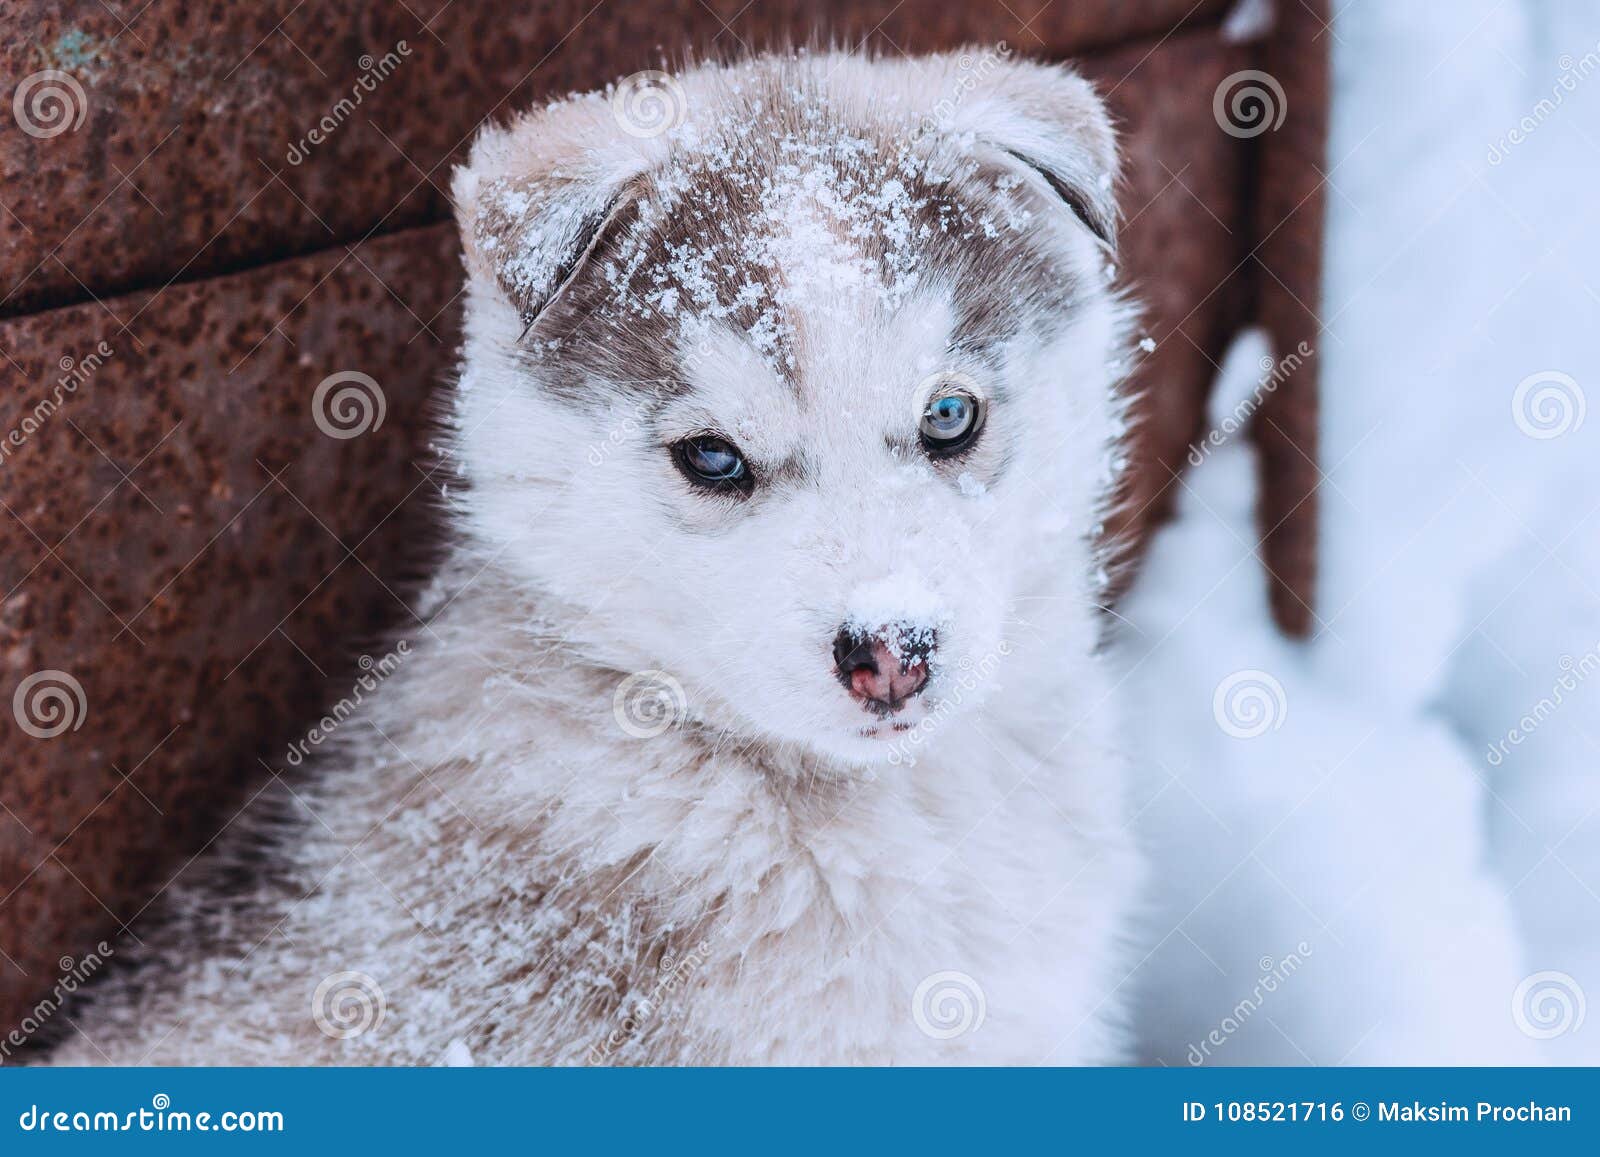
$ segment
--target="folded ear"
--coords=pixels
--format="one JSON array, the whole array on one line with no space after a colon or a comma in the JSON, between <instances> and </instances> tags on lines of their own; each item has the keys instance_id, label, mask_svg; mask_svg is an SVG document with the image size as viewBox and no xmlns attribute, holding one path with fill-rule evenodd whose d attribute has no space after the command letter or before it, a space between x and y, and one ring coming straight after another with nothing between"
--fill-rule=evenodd
<instances>
[{"instance_id":1,"label":"folded ear","mask_svg":"<svg viewBox=\"0 0 1600 1157\"><path fill-rule=\"evenodd\" d=\"M1067 66L997 58L997 50L977 48L933 59L943 64L945 96L930 114L933 129L969 141L977 152L992 151L997 162L1025 174L1066 206L1105 248L1114 249L1117 217L1114 190L1119 165L1115 137L1108 111L1091 84Z\"/></svg>"},{"instance_id":2,"label":"folded ear","mask_svg":"<svg viewBox=\"0 0 1600 1157\"><path fill-rule=\"evenodd\" d=\"M516 309L525 328L531 327L558 298L591 253L635 201L636 180L651 162L649 143L631 140L621 133L604 97L593 93L529 113L507 126L487 129L475 141L468 162L453 174L452 193L469 276L495 284Z\"/></svg>"}]
</instances>

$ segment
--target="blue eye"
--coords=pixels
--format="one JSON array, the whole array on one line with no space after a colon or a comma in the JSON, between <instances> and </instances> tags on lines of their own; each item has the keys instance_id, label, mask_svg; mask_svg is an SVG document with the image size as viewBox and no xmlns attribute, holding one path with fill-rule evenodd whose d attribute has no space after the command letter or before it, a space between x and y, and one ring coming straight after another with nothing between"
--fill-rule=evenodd
<instances>
[{"instance_id":1,"label":"blue eye","mask_svg":"<svg viewBox=\"0 0 1600 1157\"><path fill-rule=\"evenodd\" d=\"M975 439L981 424L981 408L978 399L967 393L948 393L933 399L924 411L920 425L920 434L923 446L934 457L953 455L969 447Z\"/></svg>"},{"instance_id":2,"label":"blue eye","mask_svg":"<svg viewBox=\"0 0 1600 1157\"><path fill-rule=\"evenodd\" d=\"M748 466L739 450L725 439L711 434L702 434L683 439L672 447L673 458L682 473L696 485L713 490L747 495L754 487Z\"/></svg>"}]
</instances>

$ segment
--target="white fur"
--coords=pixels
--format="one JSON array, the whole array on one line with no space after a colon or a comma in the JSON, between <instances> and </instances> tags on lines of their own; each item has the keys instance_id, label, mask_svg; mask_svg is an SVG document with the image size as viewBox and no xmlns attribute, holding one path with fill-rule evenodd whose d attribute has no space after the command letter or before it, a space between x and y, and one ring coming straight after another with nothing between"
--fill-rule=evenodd
<instances>
[{"instance_id":1,"label":"white fur","mask_svg":"<svg viewBox=\"0 0 1600 1157\"><path fill-rule=\"evenodd\" d=\"M1030 171L1017 169L1028 203L1006 227L1046 231L1085 275L1072 324L1049 340L1019 335L990 363L957 363L946 346L964 286L911 280L892 298L847 285L786 303L806 326L804 365L787 368L724 317L701 325L685 391L643 422L620 393L606 406L571 405L546 390L565 365L558 350L535 370L514 353L526 324L517 294L541 294L611 188L707 144L732 93L775 73L798 76L864 122L927 118L961 73L957 56L894 64L819 55L687 72L687 122L654 140L620 133L605 95L575 98L486 135L457 181L469 270L463 370L452 419L454 455L467 484L450 511L455 542L400 663L311 776L271 785L221 841L223 865L262 845L271 869L234 904L187 878L172 890L174 933L153 937L149 964L106 989L61 1059L181 1063L1080 1063L1121 1059L1122 933L1139 871L1124 816L1113 690L1098 657L1099 531L1121 419L1116 384L1128 314L1105 284L1100 247ZM1010 143L1103 194L1114 161L1103 112L1084 83L1063 69L1002 62L937 119L943 157ZM879 732L831 671L830 645L841 622L935 622L941 640L929 689ZM953 368L1006 398L960 477L885 442L915 424L929 372ZM804 462L794 481L735 513L691 493L658 442L709 427L733 436L754 460ZM497 181L527 179L532 193L526 227L475 233L479 201ZM349 972L366 1030L337 1040L317 1025L340 1019L324 978ZM620 726L639 691L659 693L673 724L645 739ZM803 290L817 246L789 253L770 252ZM963 1032L944 1032L958 989L969 1003ZM263 812L287 813L289 834L267 837Z\"/></svg>"}]
</instances>

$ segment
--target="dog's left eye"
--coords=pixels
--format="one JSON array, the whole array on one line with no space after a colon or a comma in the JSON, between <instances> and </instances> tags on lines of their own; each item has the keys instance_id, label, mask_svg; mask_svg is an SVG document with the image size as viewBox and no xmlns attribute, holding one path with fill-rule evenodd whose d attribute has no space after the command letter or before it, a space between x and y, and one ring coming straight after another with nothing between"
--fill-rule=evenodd
<instances>
[{"instance_id":1,"label":"dog's left eye","mask_svg":"<svg viewBox=\"0 0 1600 1157\"><path fill-rule=\"evenodd\" d=\"M693 483L709 490L745 496L753 490L753 478L743 455L733 444L715 434L702 434L686 438L672 445L672 455L681 472Z\"/></svg>"},{"instance_id":2,"label":"dog's left eye","mask_svg":"<svg viewBox=\"0 0 1600 1157\"><path fill-rule=\"evenodd\" d=\"M920 427L920 437L925 450L933 457L952 456L972 446L981 426L981 404L977 398L966 392L955 392L939 396L930 401L922 416Z\"/></svg>"}]
</instances>

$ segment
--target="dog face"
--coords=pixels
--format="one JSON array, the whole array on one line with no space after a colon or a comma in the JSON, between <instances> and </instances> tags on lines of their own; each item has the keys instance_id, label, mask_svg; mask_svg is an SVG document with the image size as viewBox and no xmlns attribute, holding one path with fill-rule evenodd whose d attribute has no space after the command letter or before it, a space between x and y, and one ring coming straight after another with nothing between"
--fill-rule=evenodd
<instances>
[{"instance_id":1,"label":"dog face","mask_svg":"<svg viewBox=\"0 0 1600 1157\"><path fill-rule=\"evenodd\" d=\"M1027 604L1052 600L1092 615L1092 541L1118 411L1113 387L1126 315L1107 285L1114 145L1099 101L1071 72L968 55L889 64L840 56L768 58L657 81L671 127L653 135L631 123L622 93L575 98L484 136L454 184L469 269L465 362L455 415L456 451L470 483L465 523L521 582L573 609L568 640L620 670L661 669L680 682L695 717L745 738L799 745L854 764L885 758L891 737L984 700L1017 633L1037 629Z\"/></svg>"}]
</instances>

